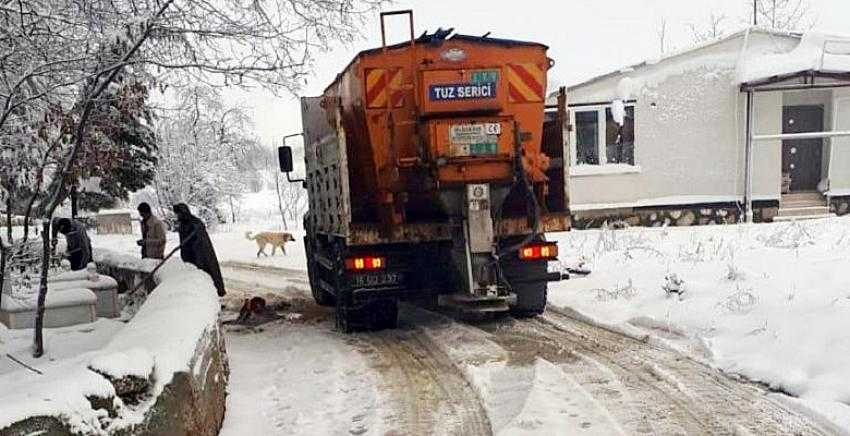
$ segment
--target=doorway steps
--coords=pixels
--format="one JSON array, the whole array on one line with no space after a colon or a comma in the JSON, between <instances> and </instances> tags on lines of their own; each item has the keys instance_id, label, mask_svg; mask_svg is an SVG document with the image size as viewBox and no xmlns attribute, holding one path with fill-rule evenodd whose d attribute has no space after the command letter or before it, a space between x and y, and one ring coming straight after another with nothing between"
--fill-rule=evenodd
<instances>
[{"instance_id":1,"label":"doorway steps","mask_svg":"<svg viewBox=\"0 0 850 436\"><path fill-rule=\"evenodd\" d=\"M783 194L780 202L780 206L778 214L773 220L775 222L805 220L812 219L829 218L837 215L830 213L826 198L818 192L804 192L800 193Z\"/></svg>"}]
</instances>

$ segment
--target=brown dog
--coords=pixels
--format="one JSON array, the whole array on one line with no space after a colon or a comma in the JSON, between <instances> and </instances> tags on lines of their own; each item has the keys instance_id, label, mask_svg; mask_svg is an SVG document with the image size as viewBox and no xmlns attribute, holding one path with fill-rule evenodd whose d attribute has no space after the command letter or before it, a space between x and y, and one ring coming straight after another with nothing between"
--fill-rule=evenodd
<instances>
[{"instance_id":1,"label":"brown dog","mask_svg":"<svg viewBox=\"0 0 850 436\"><path fill-rule=\"evenodd\" d=\"M249 240L252 240L256 242L258 247L257 258L262 254L266 256L269 255L265 252L265 248L268 244L272 246L272 255L274 255L278 246L284 254L286 256L285 243L296 240L290 233L284 232L259 232L256 236L252 236L252 232L247 232L245 237Z\"/></svg>"}]
</instances>

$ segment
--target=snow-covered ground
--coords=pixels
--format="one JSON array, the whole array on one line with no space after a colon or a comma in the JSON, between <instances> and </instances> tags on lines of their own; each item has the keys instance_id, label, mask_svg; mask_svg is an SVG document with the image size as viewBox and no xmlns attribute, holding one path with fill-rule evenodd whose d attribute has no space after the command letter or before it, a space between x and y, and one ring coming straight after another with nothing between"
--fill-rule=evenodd
<instances>
[{"instance_id":1,"label":"snow-covered ground","mask_svg":"<svg viewBox=\"0 0 850 436\"><path fill-rule=\"evenodd\" d=\"M378 391L377 373L370 368L367 357L350 341L333 331L330 310L316 307L309 299L307 288L299 274L282 275L238 267L225 267L223 271L227 281L228 293L224 305L232 312L224 317L233 317L243 298L251 296L263 296L271 307L285 304L287 316L256 328L247 328L229 325L225 327L228 353L231 372L228 390L226 418L221 432L222 436L256 434L384 434L377 415L380 403L384 403Z\"/></svg>"},{"instance_id":2,"label":"snow-covered ground","mask_svg":"<svg viewBox=\"0 0 850 436\"><path fill-rule=\"evenodd\" d=\"M670 346L724 371L762 383L800 398L782 400L801 410L827 418L846 429L850 427L850 291L850 277L844 274L850 264L850 218L771 224L673 228L575 231L551 236L559 242L564 266L584 262L592 274L550 286L550 306L559 311L574 311L594 322L634 336L650 335L652 343ZM227 336L233 371L229 414L225 426L225 435L248 429L274 432L277 425L291 425L293 434L324 421L328 431L374 434L387 428L393 412L381 409L381 368L355 340L348 341L331 330L327 321L314 325L282 320L255 335L230 332ZM533 361L530 367L519 368L498 358L463 357L465 352L427 328L423 330L442 346L484 400L482 407L495 417L489 424L507 434L517 429L545 431L552 422L570 417L559 414L568 404L541 409L533 404L565 397L564 392L541 387L576 383L545 361ZM220 260L304 270L302 232L294 232L298 241L287 245L289 255L257 259L255 242L245 240L244 231L264 230L262 223L221 228L212 235ZM593 423L593 431L617 428L618 423L579 395L570 402ZM268 276L251 288L272 288L282 295L307 291L304 277L283 281ZM135 254L134 237L94 236L95 244ZM503 392L513 389L503 382L506 374L529 385L519 401L504 403ZM344 368L330 367L322 374L309 372L325 356L335 356L351 364ZM668 296L662 288L673 275L684 282L684 294ZM262 273L233 269L224 275L248 283ZM340 399L365 405L361 412L347 417L348 410L338 406ZM507 408L516 408L513 421L499 418ZM259 397L278 401L259 400L262 408L241 406ZM301 366L298 355L313 363ZM402 335L389 341L407 340Z\"/></svg>"},{"instance_id":3,"label":"snow-covered ground","mask_svg":"<svg viewBox=\"0 0 850 436\"><path fill-rule=\"evenodd\" d=\"M637 334L648 333L713 364L727 372L737 374L799 397L810 407L836 419L850 415L850 338L850 219L835 219L761 225L712 226L706 227L576 231L556 236L565 263L586 262L593 274L554 285L549 294L551 306L574 309L599 323ZM662 289L673 275L684 282L684 294L670 296Z\"/></svg>"},{"instance_id":4,"label":"snow-covered ground","mask_svg":"<svg viewBox=\"0 0 850 436\"><path fill-rule=\"evenodd\" d=\"M7 353L17 359L29 365L38 367L47 362L59 361L100 349L106 345L111 339L125 324L117 320L102 318L93 323L60 328L49 328L44 330L44 337L45 355L39 359L32 358L33 329L10 330L0 323L0 374L16 371L26 371L26 369L7 357Z\"/></svg>"}]
</instances>

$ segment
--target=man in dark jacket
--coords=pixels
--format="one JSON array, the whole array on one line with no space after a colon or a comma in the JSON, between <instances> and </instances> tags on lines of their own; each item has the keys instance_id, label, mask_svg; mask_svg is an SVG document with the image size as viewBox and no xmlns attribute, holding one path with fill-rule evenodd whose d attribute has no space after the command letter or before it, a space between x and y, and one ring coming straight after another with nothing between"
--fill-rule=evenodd
<instances>
[{"instance_id":1,"label":"man in dark jacket","mask_svg":"<svg viewBox=\"0 0 850 436\"><path fill-rule=\"evenodd\" d=\"M91 244L86 232L84 224L78 221L65 218L60 218L57 222L56 227L56 231L63 234L66 240L67 248L66 253L73 271L82 270L92 261L92 253Z\"/></svg>"},{"instance_id":2,"label":"man in dark jacket","mask_svg":"<svg viewBox=\"0 0 850 436\"><path fill-rule=\"evenodd\" d=\"M191 214L189 207L185 204L181 203L173 206L173 210L178 220L178 229L181 251L181 257L184 262L191 263L209 274L215 286L219 296L225 296L225 289L218 261L215 252L204 223L198 218Z\"/></svg>"}]
</instances>

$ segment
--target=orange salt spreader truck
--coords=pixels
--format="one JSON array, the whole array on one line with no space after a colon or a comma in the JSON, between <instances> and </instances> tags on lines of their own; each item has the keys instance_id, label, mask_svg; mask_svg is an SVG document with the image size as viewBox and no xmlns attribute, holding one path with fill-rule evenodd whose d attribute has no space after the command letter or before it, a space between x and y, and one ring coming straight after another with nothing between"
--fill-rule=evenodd
<instances>
[{"instance_id":1,"label":"orange salt spreader truck","mask_svg":"<svg viewBox=\"0 0 850 436\"><path fill-rule=\"evenodd\" d=\"M408 15L411 41L383 47L361 52L320 96L301 98L306 175L304 180L292 180L292 147L279 147L281 169L292 182L302 182L308 193L309 207L304 219L308 273L313 295L318 304L336 307L337 327L344 332L359 328L392 328L397 324L398 300L412 300L475 312L509 311L517 316L534 316L543 312L547 297L547 282L561 280L562 273L548 271L547 263L557 259L557 244L545 241L544 233L570 229L565 151L567 122L566 99L562 88L555 104L546 106L547 71L553 64L543 44L458 34L446 29L414 38L412 11L381 13L381 31L385 35L384 18L388 15Z\"/></svg>"}]
</instances>

